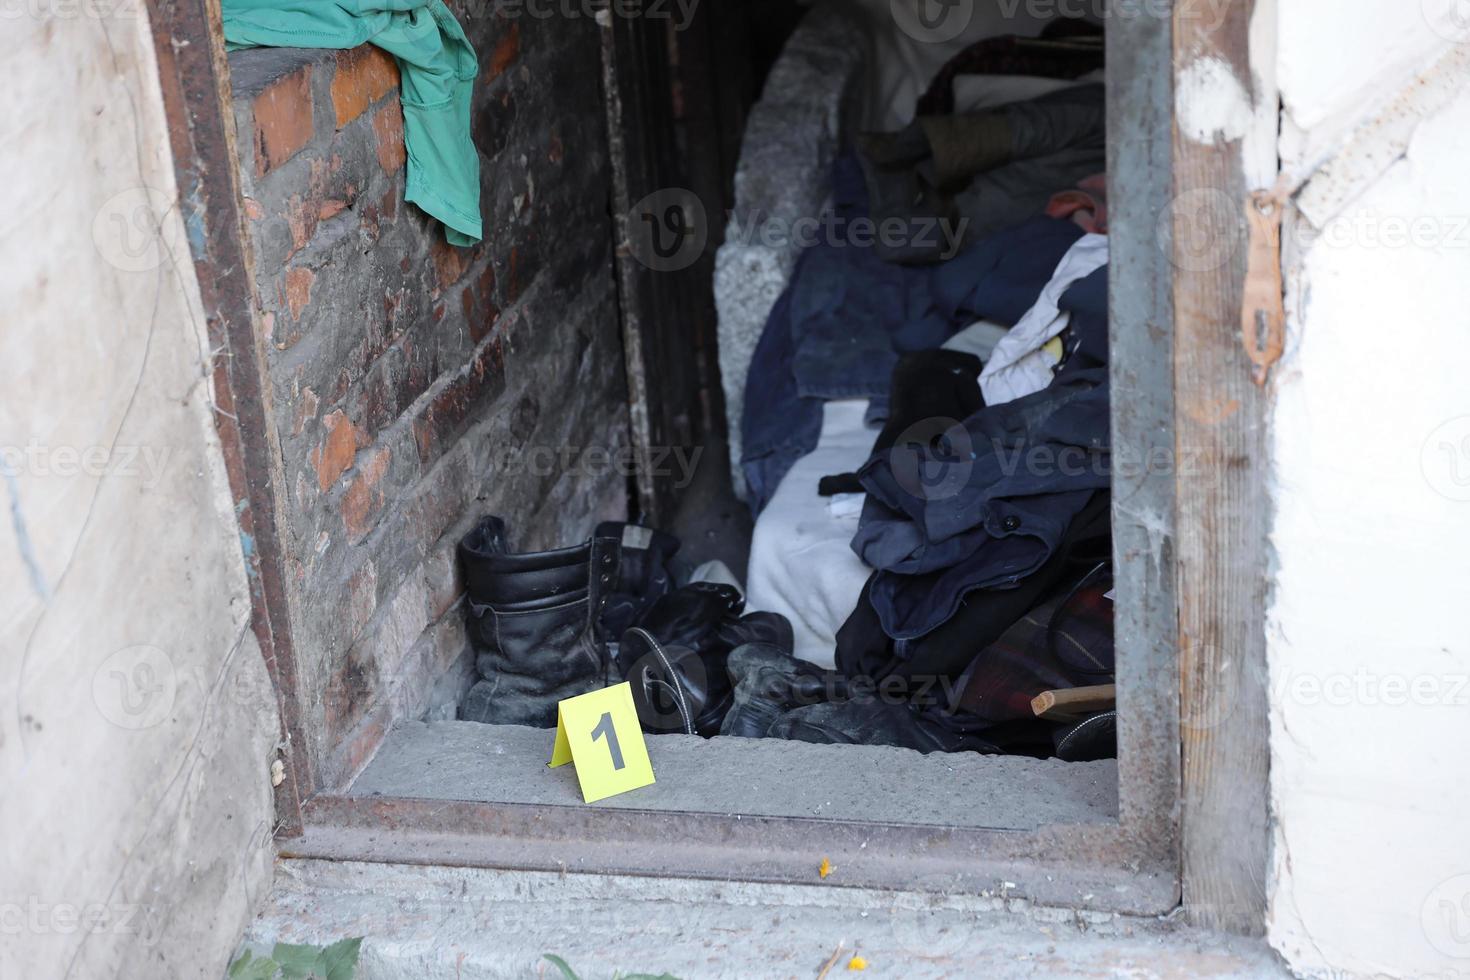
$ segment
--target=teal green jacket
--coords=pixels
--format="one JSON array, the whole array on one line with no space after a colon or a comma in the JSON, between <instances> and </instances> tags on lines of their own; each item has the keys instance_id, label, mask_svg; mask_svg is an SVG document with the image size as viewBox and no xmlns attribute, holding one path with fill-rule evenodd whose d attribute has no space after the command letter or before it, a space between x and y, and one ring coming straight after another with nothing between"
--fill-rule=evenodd
<instances>
[{"instance_id":1,"label":"teal green jacket","mask_svg":"<svg viewBox=\"0 0 1470 980\"><path fill-rule=\"evenodd\" d=\"M371 42L394 56L399 66L405 137L408 162L405 198L445 224L447 241L455 245L471 245L483 238L479 201L479 161L470 133L471 92L478 70L476 55L459 24L442 0L223 0L223 32L229 50L259 46L345 49Z\"/></svg>"}]
</instances>

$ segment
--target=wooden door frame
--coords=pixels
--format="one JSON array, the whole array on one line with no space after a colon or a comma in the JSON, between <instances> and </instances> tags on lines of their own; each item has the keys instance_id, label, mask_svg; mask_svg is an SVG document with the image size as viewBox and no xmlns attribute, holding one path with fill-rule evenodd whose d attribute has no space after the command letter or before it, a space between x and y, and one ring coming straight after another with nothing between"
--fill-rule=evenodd
<instances>
[{"instance_id":1,"label":"wooden door frame","mask_svg":"<svg viewBox=\"0 0 1470 980\"><path fill-rule=\"evenodd\" d=\"M1181 871L1184 905L1195 922L1248 935L1264 932L1269 848L1269 715L1265 611L1269 587L1268 429L1272 399L1268 373L1281 345L1280 211L1285 201L1275 202L1275 235L1259 241L1255 196L1276 186L1280 96L1275 88L1274 38L1257 38L1266 50L1251 50L1253 20L1274 30L1275 0L1231 0L1217 24L1200 3L1178 0L1174 16L1170 76L1177 92L1196 94L1200 78L1225 71L1249 100L1244 131L1201 133L1210 120L1179 120L1180 99L1172 98L1172 196L1165 218L1172 270L1173 364L1179 669L1181 688ZM1267 285L1274 312L1242 310L1249 290Z\"/></svg>"},{"instance_id":2,"label":"wooden door frame","mask_svg":"<svg viewBox=\"0 0 1470 980\"><path fill-rule=\"evenodd\" d=\"M284 558L275 520L276 455L269 442L262 354L237 177L228 69L220 36L218 0L148 1L181 200L213 344L216 415L252 586L253 624L279 697L288 779L276 789L281 852L291 855L531 868L806 881L810 854L826 853L849 870L846 883L903 889L923 873L928 886L982 891L999 881L1039 903L1161 913L1179 903L1200 923L1255 934L1264 928L1268 790L1263 593L1266 565L1265 427L1270 392L1252 380L1256 366L1239 330L1246 257L1238 248L1209 268L1181 258L1181 242L1198 227L1199 211L1178 205L1192 194L1237 202L1212 218L1221 241L1237 235L1249 189L1240 139L1207 145L1181 137L1175 118L1176 81L1195 59L1214 56L1250 80L1250 16L1271 0L1231 0L1224 21L1212 28L1181 3L1169 18L1115 15L1108 24L1113 446L1198 463L1114 475L1119 700L1120 811L1117 825L1012 832L542 807L325 797L306 766L283 584ZM1274 104L1275 90L1251 92L1256 105Z\"/></svg>"}]
</instances>

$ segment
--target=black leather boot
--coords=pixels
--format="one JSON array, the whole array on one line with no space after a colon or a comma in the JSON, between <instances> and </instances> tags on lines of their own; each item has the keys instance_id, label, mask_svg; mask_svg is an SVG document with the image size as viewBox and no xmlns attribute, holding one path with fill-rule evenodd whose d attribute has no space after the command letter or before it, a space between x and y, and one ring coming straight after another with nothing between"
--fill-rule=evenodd
<instances>
[{"instance_id":1,"label":"black leather boot","mask_svg":"<svg viewBox=\"0 0 1470 980\"><path fill-rule=\"evenodd\" d=\"M769 737L825 744L883 745L910 748L923 753L969 751L997 755L1001 750L991 742L969 731L937 711L923 709L911 703L891 701L869 695L859 699L800 707L783 714L770 725Z\"/></svg>"},{"instance_id":2,"label":"black leather boot","mask_svg":"<svg viewBox=\"0 0 1470 980\"><path fill-rule=\"evenodd\" d=\"M595 690L617 679L608 638L616 638L673 585L667 563L679 546L676 538L651 529L614 522L601 523L590 541L573 547L534 553L514 553L509 550L504 521L494 516L484 518L458 545L467 585L469 630L481 679L467 695L460 714L462 719L490 723L554 727L558 701Z\"/></svg>"},{"instance_id":3,"label":"black leather boot","mask_svg":"<svg viewBox=\"0 0 1470 980\"><path fill-rule=\"evenodd\" d=\"M789 647L783 649L770 643L754 642L737 647L728 656L727 669L734 686L732 704L721 724L720 735L760 738L768 736L773 725L788 712L799 707L824 703L830 699L845 697L846 680L841 675L793 657Z\"/></svg>"},{"instance_id":4,"label":"black leather boot","mask_svg":"<svg viewBox=\"0 0 1470 980\"><path fill-rule=\"evenodd\" d=\"M653 604L639 623L624 634L618 653L619 673L630 682L641 723L648 732L679 732L710 737L720 732L721 723L732 702L732 684L726 662L731 650L747 642L766 642L789 652L793 644L792 628L786 618L776 613L758 612L740 616L745 601L737 588L724 584L695 582L674 590Z\"/></svg>"}]
</instances>

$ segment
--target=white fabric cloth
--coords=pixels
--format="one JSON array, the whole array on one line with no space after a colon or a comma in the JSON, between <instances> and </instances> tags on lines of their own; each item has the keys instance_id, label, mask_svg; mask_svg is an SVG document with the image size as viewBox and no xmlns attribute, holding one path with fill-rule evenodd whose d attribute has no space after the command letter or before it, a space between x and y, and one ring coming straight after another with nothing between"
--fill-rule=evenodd
<instances>
[{"instance_id":1,"label":"white fabric cloth","mask_svg":"<svg viewBox=\"0 0 1470 980\"><path fill-rule=\"evenodd\" d=\"M972 354L982 361L989 360L995 347L1007 333L1010 328L985 320L979 320L955 334L941 346L944 348Z\"/></svg>"},{"instance_id":2,"label":"white fabric cloth","mask_svg":"<svg viewBox=\"0 0 1470 980\"><path fill-rule=\"evenodd\" d=\"M1051 6L1039 15L1028 10L1028 4L1004 4L997 0L982 0L944 5L938 0L827 0L850 13L866 32L870 45L861 128L886 131L901 128L912 120L916 101L946 62L973 42L988 37L1011 34L1035 37L1058 12Z\"/></svg>"},{"instance_id":3,"label":"white fabric cloth","mask_svg":"<svg viewBox=\"0 0 1470 980\"><path fill-rule=\"evenodd\" d=\"M866 494L859 492L835 494L827 498L829 514L836 519L843 519L860 517Z\"/></svg>"},{"instance_id":4,"label":"white fabric cloth","mask_svg":"<svg viewBox=\"0 0 1470 980\"><path fill-rule=\"evenodd\" d=\"M858 512L836 518L816 489L822 476L856 471L867 459L877 433L863 423L868 402L863 398L825 402L821 434L816 449L796 462L780 483L772 499L755 522L747 579L747 609L777 612L787 617L794 629L796 657L828 668L835 665L835 633L855 608L863 586L871 571L849 547L858 525Z\"/></svg>"},{"instance_id":5,"label":"white fabric cloth","mask_svg":"<svg viewBox=\"0 0 1470 980\"><path fill-rule=\"evenodd\" d=\"M1108 263L1108 239L1106 235L1088 234L1078 239L1063 257L1035 304L995 346L981 374L980 383L986 405L1001 404L1045 388L1051 381L1056 359L1041 348L1067 327L1070 315L1058 310L1058 303L1063 293L1074 283Z\"/></svg>"},{"instance_id":6,"label":"white fabric cloth","mask_svg":"<svg viewBox=\"0 0 1470 980\"><path fill-rule=\"evenodd\" d=\"M861 129L900 129L913 119L914 105L946 62L976 41L1009 33L1033 38L1061 13L1054 4L1045 4L1044 9L1029 9L1032 4L1003 3L999 0L975 0L971 3L945 3L941 0L827 0L839 9L847 10L867 36L869 47ZM964 113L1038 96L1052 89L1049 78L1002 82L1027 76L973 75L956 88L956 108ZM1085 19L1099 21L1090 11Z\"/></svg>"}]
</instances>

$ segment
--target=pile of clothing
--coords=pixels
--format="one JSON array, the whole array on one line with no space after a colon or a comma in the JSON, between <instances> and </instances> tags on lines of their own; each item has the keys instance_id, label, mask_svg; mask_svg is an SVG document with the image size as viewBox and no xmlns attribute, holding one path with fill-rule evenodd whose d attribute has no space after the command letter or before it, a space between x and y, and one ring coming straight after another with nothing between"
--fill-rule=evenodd
<instances>
[{"instance_id":1,"label":"pile of clothing","mask_svg":"<svg viewBox=\"0 0 1470 980\"><path fill-rule=\"evenodd\" d=\"M765 736L1096 759L1115 751L1111 709L1039 717L1031 702L1048 691L1111 688L1112 670L1105 141L1103 88L1087 79L1102 63L1101 31L1064 21L1038 38L989 38L969 47L938 73L907 126L892 132L863 134L833 169L831 238L804 250L752 358L744 409L742 467L757 520L750 575L753 606L779 609L795 623L795 655L784 660L768 649L764 671L794 679L835 672L820 701L779 693L766 699L781 706ZM961 113L949 112L961 76L993 70L1050 76L1057 84L1029 98ZM850 470L813 480L801 461L820 457L851 399L864 399L870 449ZM800 564L823 537L841 536L853 558L836 560L842 574L814 570L807 596L799 574L771 570ZM842 230L863 218L916 233L861 248L842 238ZM809 502L827 496L832 519L823 525Z\"/></svg>"},{"instance_id":2,"label":"pile of clothing","mask_svg":"<svg viewBox=\"0 0 1470 980\"><path fill-rule=\"evenodd\" d=\"M988 38L960 52L919 98L914 121L895 131L867 133L834 165L826 237L804 250L751 359L744 407L742 468L756 520L747 596L723 567L675 574L676 538L635 524L604 523L584 544L547 553L514 553L500 518L486 518L461 544L479 675L460 716L484 722L553 726L560 699L629 680L645 730L1090 760L1114 755L1106 217L1103 90L1087 77L1102 65L1101 34L1093 27L1067 22L1035 38ZM1008 103L951 111L963 78L997 70L1031 77L1030 94ZM859 222L910 234L858 238Z\"/></svg>"},{"instance_id":3,"label":"pile of clothing","mask_svg":"<svg viewBox=\"0 0 1470 980\"><path fill-rule=\"evenodd\" d=\"M649 733L797 739L812 742L895 745L923 751L1006 752L1089 760L1109 754L1112 729L1097 717L1064 726L1032 719L1030 692L1102 680L1111 676L1111 633L1104 592L1110 585L1105 558L1080 577L1070 573L1106 547L1108 518L1105 494L1089 502L1066 545L1021 589L974 593L954 623L902 658L861 621L868 606L860 606L844 631L841 670L824 668L794 656L791 624L778 613L745 611L742 590L722 563L709 562L680 577L674 570L679 541L670 534L635 524L605 522L582 544L546 552L516 552L509 547L504 519L487 515L458 545L466 579L469 628L479 677L460 707L461 720L554 728L559 701L627 680L643 727ZM1011 624L984 643L987 656L973 657L977 638L963 632L1004 621Z\"/></svg>"}]
</instances>

